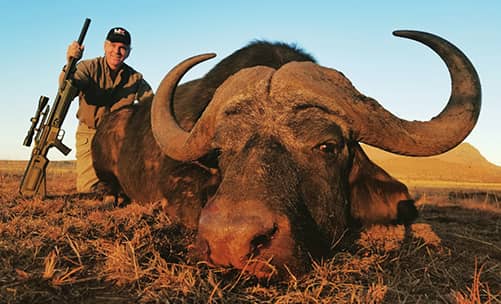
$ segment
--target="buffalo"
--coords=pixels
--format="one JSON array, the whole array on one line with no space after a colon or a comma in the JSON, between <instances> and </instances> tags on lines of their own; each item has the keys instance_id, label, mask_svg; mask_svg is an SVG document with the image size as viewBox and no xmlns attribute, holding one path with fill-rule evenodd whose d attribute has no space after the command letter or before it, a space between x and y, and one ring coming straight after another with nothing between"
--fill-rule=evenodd
<instances>
[{"instance_id":1,"label":"buffalo","mask_svg":"<svg viewBox=\"0 0 501 304\"><path fill-rule=\"evenodd\" d=\"M317 64L311 56L294 45L256 41L228 56L201 78L179 85L180 79L193 66L216 55L208 54L191 57L173 68L161 82L152 102L132 105L111 113L100 124L93 142L94 165L99 178L108 183L114 194L124 193L130 199L139 202L162 201L169 216L179 223L196 231L197 237L194 247L197 256L212 265L233 267L262 278L289 271L299 275L307 271L310 258L326 257L348 227L375 224L410 224L417 216L417 210L406 186L391 176L367 157L360 145L364 143L397 154L411 156L430 156L448 151L462 142L476 124L481 106L481 90L478 75L468 58L451 43L433 34L416 31L395 31L394 35L422 42L436 52L445 63L450 73L452 86L450 99L440 114L428 121L408 121L393 115L375 100L360 93L341 72Z\"/></svg>"}]
</instances>

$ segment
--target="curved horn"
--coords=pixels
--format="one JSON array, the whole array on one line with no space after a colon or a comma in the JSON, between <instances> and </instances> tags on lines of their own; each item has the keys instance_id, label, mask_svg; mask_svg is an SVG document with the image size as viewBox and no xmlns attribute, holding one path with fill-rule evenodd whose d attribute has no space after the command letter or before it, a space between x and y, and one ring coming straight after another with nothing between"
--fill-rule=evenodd
<instances>
[{"instance_id":1,"label":"curved horn","mask_svg":"<svg viewBox=\"0 0 501 304\"><path fill-rule=\"evenodd\" d=\"M372 100L366 100L362 103L366 106L364 111L365 121L360 121L355 128L355 137L360 141L397 154L412 156L430 156L445 152L453 148L463 141L465 137L469 134L477 122L481 106L481 87L479 78L471 62L459 49L447 41L432 34L416 31L394 31L394 35L418 41L433 49L444 61L450 73L452 86L450 99L446 106L439 115L428 121L409 121L398 118L380 106L374 104Z\"/></svg>"},{"instance_id":2,"label":"curved horn","mask_svg":"<svg viewBox=\"0 0 501 304\"><path fill-rule=\"evenodd\" d=\"M151 109L151 125L153 135L157 143L163 152L170 157L177 160L182 161L198 159L208 150L206 136L196 136L191 132L187 132L180 127L173 113L173 102L175 90L182 76L191 68L199 63L217 56L213 52L192 57L185 60L173 68L163 79L154 97ZM202 128L196 128L201 132L209 131Z\"/></svg>"}]
</instances>

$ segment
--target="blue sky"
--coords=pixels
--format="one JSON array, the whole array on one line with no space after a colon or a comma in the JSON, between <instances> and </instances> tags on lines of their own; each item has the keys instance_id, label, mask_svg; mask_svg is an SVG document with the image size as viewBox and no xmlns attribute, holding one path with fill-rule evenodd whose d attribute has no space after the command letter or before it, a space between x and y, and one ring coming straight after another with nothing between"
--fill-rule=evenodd
<instances>
[{"instance_id":1,"label":"blue sky","mask_svg":"<svg viewBox=\"0 0 501 304\"><path fill-rule=\"evenodd\" d=\"M199 53L216 52L218 57L195 68L185 79L200 77L219 60L252 40L263 39L296 43L314 56L321 65L342 71L362 93L376 99L390 111L408 120L427 120L439 113L447 101L450 93L450 81L448 72L438 56L424 46L412 41L391 36L392 31L398 29L412 29L426 31L440 35L458 46L472 61L480 75L483 92L483 106L477 126L466 140L475 146L491 162L501 166L501 134L499 125L501 120L501 1L430 0L412 1L298 1L292 0L214 1L92 1L35 1L18 0L0 2L0 56L2 71L0 75L1 103L0 136L1 142L0 159L29 159L31 148L23 147L22 143L40 95L50 96L52 102L57 90L57 78L64 63L67 45L77 38L85 17L92 20L85 42L84 59L102 55L105 35L112 26L123 26L132 33L132 53L127 63L142 72L154 89L169 69L185 58ZM75 116L78 103L75 99L63 126L67 134L62 142L74 149L74 135L77 123ZM49 155L50 160L74 159L74 150L66 157L53 148Z\"/></svg>"}]
</instances>

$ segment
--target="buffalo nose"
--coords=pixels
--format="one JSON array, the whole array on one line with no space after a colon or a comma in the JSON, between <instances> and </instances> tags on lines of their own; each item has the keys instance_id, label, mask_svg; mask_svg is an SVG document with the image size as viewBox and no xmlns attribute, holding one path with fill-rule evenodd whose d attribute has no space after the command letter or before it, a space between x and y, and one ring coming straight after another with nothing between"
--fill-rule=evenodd
<instances>
[{"instance_id":1,"label":"buffalo nose","mask_svg":"<svg viewBox=\"0 0 501 304\"><path fill-rule=\"evenodd\" d=\"M264 207L262 203L254 201L247 201L236 204L228 202L212 202L202 210L199 223L199 238L207 244L207 253L209 261L215 265L230 266L241 268L252 258L272 258L275 239L282 234L281 228L283 221L280 216L275 214L268 209Z\"/></svg>"}]
</instances>

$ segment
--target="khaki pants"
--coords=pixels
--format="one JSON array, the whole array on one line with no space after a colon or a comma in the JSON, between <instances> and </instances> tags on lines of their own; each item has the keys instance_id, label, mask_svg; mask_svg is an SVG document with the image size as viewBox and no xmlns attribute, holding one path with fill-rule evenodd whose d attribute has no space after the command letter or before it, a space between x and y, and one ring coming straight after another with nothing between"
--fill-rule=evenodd
<instances>
[{"instance_id":1,"label":"khaki pants","mask_svg":"<svg viewBox=\"0 0 501 304\"><path fill-rule=\"evenodd\" d=\"M91 188L98 180L93 165L91 150L91 146L92 140L96 132L96 130L89 127L82 123L80 123L77 129L76 136L76 160L77 182L77 192L82 192L84 193L91 192Z\"/></svg>"}]
</instances>

